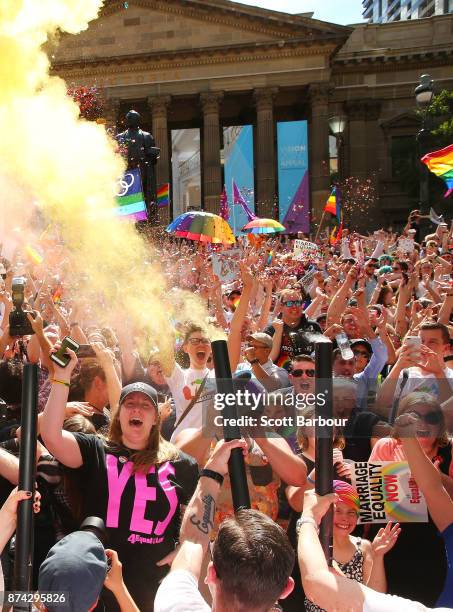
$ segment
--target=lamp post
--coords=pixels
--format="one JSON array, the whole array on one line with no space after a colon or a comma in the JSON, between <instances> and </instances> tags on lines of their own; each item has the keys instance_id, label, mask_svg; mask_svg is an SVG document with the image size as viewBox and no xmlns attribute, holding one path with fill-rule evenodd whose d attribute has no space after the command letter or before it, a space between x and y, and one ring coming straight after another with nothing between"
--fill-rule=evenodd
<instances>
[{"instance_id":1,"label":"lamp post","mask_svg":"<svg viewBox=\"0 0 453 612\"><path fill-rule=\"evenodd\" d=\"M340 181L343 177L343 162L342 158L343 152L343 147L344 141L343 136L346 126L347 120L345 116L341 115L335 115L329 119L329 126L331 134L336 138L337 148L337 153L338 175Z\"/></svg>"},{"instance_id":2,"label":"lamp post","mask_svg":"<svg viewBox=\"0 0 453 612\"><path fill-rule=\"evenodd\" d=\"M427 112L434 96L434 81L428 73L420 76L419 82L414 91L415 100L422 112L422 126L416 137L418 152L418 161L420 169L420 175L419 208L422 214L426 214L429 209L429 172L427 167L420 160L423 155L427 152L427 145L429 141L430 131L426 128L427 118Z\"/></svg>"}]
</instances>

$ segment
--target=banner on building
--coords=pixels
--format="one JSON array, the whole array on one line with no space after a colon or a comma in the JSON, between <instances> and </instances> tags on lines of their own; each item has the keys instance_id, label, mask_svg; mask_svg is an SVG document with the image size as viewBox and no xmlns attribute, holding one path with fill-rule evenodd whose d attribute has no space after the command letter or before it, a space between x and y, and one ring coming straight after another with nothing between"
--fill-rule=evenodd
<instances>
[{"instance_id":1,"label":"banner on building","mask_svg":"<svg viewBox=\"0 0 453 612\"><path fill-rule=\"evenodd\" d=\"M136 168L127 171L119 182L118 187L117 200L118 206L117 211L117 215L124 219L139 221L147 220L146 206L143 191L140 170Z\"/></svg>"},{"instance_id":2,"label":"banner on building","mask_svg":"<svg viewBox=\"0 0 453 612\"><path fill-rule=\"evenodd\" d=\"M307 121L278 122L277 127L278 161L278 189L279 221L286 227L286 233L309 232L309 175L308 152L308 134Z\"/></svg>"},{"instance_id":3,"label":"banner on building","mask_svg":"<svg viewBox=\"0 0 453 612\"><path fill-rule=\"evenodd\" d=\"M244 126L232 126L223 128L224 148L224 181L227 194L229 210L229 223L235 235L239 234L242 227L247 224L249 220L242 206L233 202L238 202L238 197L234 198L233 183L237 186L241 196L250 210L255 212L254 175L253 134L253 125Z\"/></svg>"},{"instance_id":4,"label":"banner on building","mask_svg":"<svg viewBox=\"0 0 453 612\"><path fill-rule=\"evenodd\" d=\"M359 524L395 522L427 522L428 518L426 502L415 480L412 476L407 462L350 462L352 475L352 484L356 489L359 496L360 505Z\"/></svg>"}]
</instances>

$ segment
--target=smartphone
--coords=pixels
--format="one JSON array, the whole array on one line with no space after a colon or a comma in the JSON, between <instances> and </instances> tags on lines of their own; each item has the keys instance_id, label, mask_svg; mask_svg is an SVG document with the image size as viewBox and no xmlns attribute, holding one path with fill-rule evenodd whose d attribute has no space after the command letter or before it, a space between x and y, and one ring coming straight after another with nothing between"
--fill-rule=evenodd
<instances>
[{"instance_id":1,"label":"smartphone","mask_svg":"<svg viewBox=\"0 0 453 612\"><path fill-rule=\"evenodd\" d=\"M94 350L90 344L80 344L78 349L77 354L79 358L95 358L96 354Z\"/></svg>"},{"instance_id":2,"label":"smartphone","mask_svg":"<svg viewBox=\"0 0 453 612\"><path fill-rule=\"evenodd\" d=\"M58 351L50 355L50 359L56 363L61 367L66 367L70 360L70 356L66 352L67 347L77 353L80 345L68 336L63 339L61 346Z\"/></svg>"},{"instance_id":3,"label":"smartphone","mask_svg":"<svg viewBox=\"0 0 453 612\"><path fill-rule=\"evenodd\" d=\"M421 356L420 350L422 345L421 338L417 336L408 336L405 340L405 344L413 349L412 351L413 357L419 359Z\"/></svg>"}]
</instances>

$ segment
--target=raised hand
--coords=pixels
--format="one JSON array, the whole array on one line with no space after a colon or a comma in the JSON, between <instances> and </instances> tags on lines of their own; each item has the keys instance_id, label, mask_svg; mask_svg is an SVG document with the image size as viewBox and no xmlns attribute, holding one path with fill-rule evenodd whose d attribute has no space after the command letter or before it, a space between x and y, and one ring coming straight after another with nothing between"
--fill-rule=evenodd
<instances>
[{"instance_id":1,"label":"raised hand","mask_svg":"<svg viewBox=\"0 0 453 612\"><path fill-rule=\"evenodd\" d=\"M371 543L374 557L382 557L393 548L401 531L401 529L398 523L394 524L388 522L385 528L381 528Z\"/></svg>"}]
</instances>

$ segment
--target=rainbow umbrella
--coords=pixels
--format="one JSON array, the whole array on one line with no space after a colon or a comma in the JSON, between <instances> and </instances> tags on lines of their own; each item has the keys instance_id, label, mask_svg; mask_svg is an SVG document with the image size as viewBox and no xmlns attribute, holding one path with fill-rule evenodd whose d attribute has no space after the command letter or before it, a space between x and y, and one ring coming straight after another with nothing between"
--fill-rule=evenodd
<instances>
[{"instance_id":1,"label":"rainbow umbrella","mask_svg":"<svg viewBox=\"0 0 453 612\"><path fill-rule=\"evenodd\" d=\"M241 230L246 233L259 234L268 234L281 232L285 231L285 227L277 221L273 219L262 218L258 218L251 221L245 225Z\"/></svg>"},{"instance_id":2,"label":"rainbow umbrella","mask_svg":"<svg viewBox=\"0 0 453 612\"><path fill-rule=\"evenodd\" d=\"M166 229L167 233L172 233L179 237L186 238L191 240L216 244L235 244L235 238L231 229L228 223L218 215L212 213L201 211L189 211L177 217Z\"/></svg>"}]
</instances>

